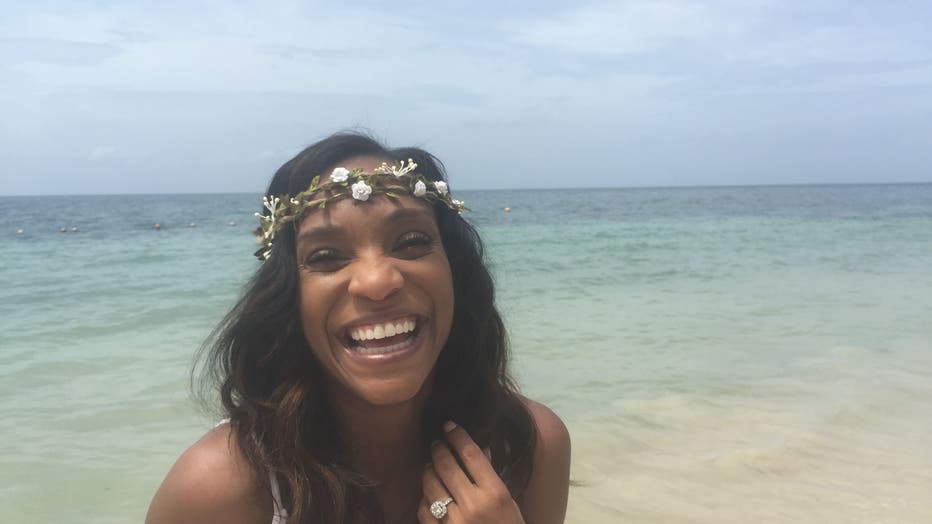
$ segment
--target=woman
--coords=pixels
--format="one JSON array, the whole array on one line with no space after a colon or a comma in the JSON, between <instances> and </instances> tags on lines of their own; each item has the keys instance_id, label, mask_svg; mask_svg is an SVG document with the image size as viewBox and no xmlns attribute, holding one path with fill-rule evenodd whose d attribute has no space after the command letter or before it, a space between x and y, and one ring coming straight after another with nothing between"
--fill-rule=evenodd
<instances>
[{"instance_id":1,"label":"woman","mask_svg":"<svg viewBox=\"0 0 932 524\"><path fill-rule=\"evenodd\" d=\"M493 286L476 232L459 215L463 204L450 196L440 162L420 148L388 149L361 134L338 134L310 146L280 168L270 184L261 218L265 240L257 254L263 261L240 300L213 335L207 369L229 417L181 455L152 500L147 523L325 523L338 522L563 523L567 497L570 448L566 427L549 409L517 394L506 371L507 353L504 326L494 305Z\"/></svg>"}]
</instances>

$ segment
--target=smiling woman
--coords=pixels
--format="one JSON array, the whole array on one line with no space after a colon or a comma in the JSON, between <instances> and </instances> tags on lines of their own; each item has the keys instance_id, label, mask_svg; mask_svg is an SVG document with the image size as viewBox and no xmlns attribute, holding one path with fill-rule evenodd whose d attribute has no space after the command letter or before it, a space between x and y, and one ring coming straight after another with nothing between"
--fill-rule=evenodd
<instances>
[{"instance_id":1,"label":"smiling woman","mask_svg":"<svg viewBox=\"0 0 932 524\"><path fill-rule=\"evenodd\" d=\"M562 523L566 508L570 454L568 433L559 418L545 407L519 395L509 377L504 326L495 306L492 279L483 261L482 244L474 229L459 215L464 205L450 195L439 160L415 148L387 149L366 136L341 133L310 146L280 168L270 184L261 216L263 245L257 254L263 261L239 302L215 331L204 366L204 387L217 390L228 418L181 455L152 500L147 523L225 522L230 523L433 522Z\"/></svg>"},{"instance_id":2,"label":"smiling woman","mask_svg":"<svg viewBox=\"0 0 932 524\"><path fill-rule=\"evenodd\" d=\"M414 399L426 383L445 344L452 324L454 303L451 271L432 209L424 202L412 197L379 198L362 205L348 199L308 215L299 226L296 261L301 271L300 308L304 335L318 363L325 369L327 380L340 385L332 390L375 405L394 405ZM370 171L381 163L381 158L347 159L344 164Z\"/></svg>"}]
</instances>

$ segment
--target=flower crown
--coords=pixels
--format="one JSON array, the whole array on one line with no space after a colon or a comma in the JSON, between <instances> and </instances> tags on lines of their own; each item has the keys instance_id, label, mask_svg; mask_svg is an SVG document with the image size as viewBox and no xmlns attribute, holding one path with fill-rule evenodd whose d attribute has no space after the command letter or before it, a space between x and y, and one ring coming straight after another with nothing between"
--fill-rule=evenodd
<instances>
[{"instance_id":1,"label":"flower crown","mask_svg":"<svg viewBox=\"0 0 932 524\"><path fill-rule=\"evenodd\" d=\"M394 199L409 194L429 201L442 203L459 214L466 208L463 202L452 198L445 181L431 181L414 171L418 166L411 158L394 166L384 162L371 173L366 173L360 168L349 170L343 167L336 167L323 184L319 175L313 178L308 189L293 196L287 195L273 197L263 196L263 205L268 213L254 213L259 219L263 235L261 239L262 247L254 254L261 260L266 260L270 255L275 235L285 224L299 221L309 209L325 209L327 203L349 197L359 202L365 202L373 195L383 194ZM324 196L313 198L318 192Z\"/></svg>"}]
</instances>

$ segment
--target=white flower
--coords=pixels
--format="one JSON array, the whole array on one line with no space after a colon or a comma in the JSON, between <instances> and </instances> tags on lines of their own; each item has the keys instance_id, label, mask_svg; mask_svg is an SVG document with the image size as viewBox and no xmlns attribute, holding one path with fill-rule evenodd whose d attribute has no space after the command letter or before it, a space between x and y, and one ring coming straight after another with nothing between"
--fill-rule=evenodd
<instances>
[{"instance_id":1,"label":"white flower","mask_svg":"<svg viewBox=\"0 0 932 524\"><path fill-rule=\"evenodd\" d=\"M367 201L372 192L372 188L363 181L358 181L351 186L353 198L357 200L363 201Z\"/></svg>"},{"instance_id":2,"label":"white flower","mask_svg":"<svg viewBox=\"0 0 932 524\"><path fill-rule=\"evenodd\" d=\"M401 161L399 165L391 168L392 173L398 178L399 178L416 169L417 165L413 160L409 158L408 161L408 165L406 166L404 161Z\"/></svg>"},{"instance_id":3,"label":"white flower","mask_svg":"<svg viewBox=\"0 0 932 524\"><path fill-rule=\"evenodd\" d=\"M270 211L268 216L256 214L264 224L264 238L269 239L275 238L274 237L276 226L276 214L281 201L279 197L275 197L271 199L267 197L263 197L263 206Z\"/></svg>"},{"instance_id":4,"label":"white flower","mask_svg":"<svg viewBox=\"0 0 932 524\"><path fill-rule=\"evenodd\" d=\"M348 178L350 171L343 167L336 167L332 172L330 176L330 180L334 182L340 183L345 182Z\"/></svg>"},{"instance_id":5,"label":"white flower","mask_svg":"<svg viewBox=\"0 0 932 524\"><path fill-rule=\"evenodd\" d=\"M374 173L385 174L393 174L396 178L400 178L405 175L416 169L417 165L410 157L407 162L409 164L405 166L405 161L402 161L397 164L390 165L386 162L384 162L374 170Z\"/></svg>"},{"instance_id":6,"label":"white flower","mask_svg":"<svg viewBox=\"0 0 932 524\"><path fill-rule=\"evenodd\" d=\"M417 181L414 187L414 196L419 197L423 197L426 193L426 186L423 181Z\"/></svg>"},{"instance_id":7,"label":"white flower","mask_svg":"<svg viewBox=\"0 0 932 524\"><path fill-rule=\"evenodd\" d=\"M277 208L280 201L280 197L275 197L271 199L267 197L263 197L263 203L264 207L270 211L270 214L274 217Z\"/></svg>"},{"instance_id":8,"label":"white flower","mask_svg":"<svg viewBox=\"0 0 932 524\"><path fill-rule=\"evenodd\" d=\"M440 195L446 195L448 192L448 188L446 183L442 181L437 181L433 183L437 190Z\"/></svg>"}]
</instances>

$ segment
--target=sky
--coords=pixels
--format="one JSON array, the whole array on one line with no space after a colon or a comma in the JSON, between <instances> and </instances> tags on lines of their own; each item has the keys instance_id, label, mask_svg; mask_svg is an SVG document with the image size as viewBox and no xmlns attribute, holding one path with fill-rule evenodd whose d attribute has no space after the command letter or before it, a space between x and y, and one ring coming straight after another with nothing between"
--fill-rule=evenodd
<instances>
[{"instance_id":1,"label":"sky","mask_svg":"<svg viewBox=\"0 0 932 524\"><path fill-rule=\"evenodd\" d=\"M0 195L150 193L262 192L277 167L311 143L340 130L365 130L392 146L420 145L445 162L453 188L464 189L920 182L932 182L932 2L835 0L557 1L445 1L397 0L392 2L268 1L0 1Z\"/></svg>"}]
</instances>

